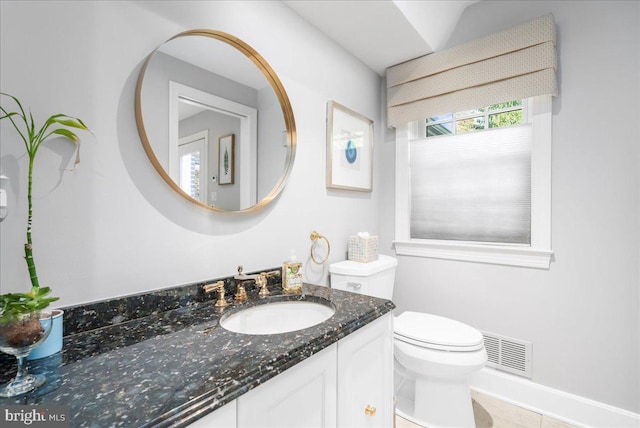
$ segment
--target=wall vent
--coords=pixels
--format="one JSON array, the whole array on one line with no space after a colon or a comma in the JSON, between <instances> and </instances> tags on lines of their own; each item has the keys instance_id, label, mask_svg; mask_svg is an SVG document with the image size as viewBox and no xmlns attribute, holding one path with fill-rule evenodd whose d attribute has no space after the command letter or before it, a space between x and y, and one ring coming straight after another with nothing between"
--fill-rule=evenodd
<instances>
[{"instance_id":1,"label":"wall vent","mask_svg":"<svg viewBox=\"0 0 640 428\"><path fill-rule=\"evenodd\" d=\"M510 338L492 333L483 332L485 348L487 352L488 358L487 366L500 370L528 378L531 378L532 344L531 342Z\"/></svg>"}]
</instances>

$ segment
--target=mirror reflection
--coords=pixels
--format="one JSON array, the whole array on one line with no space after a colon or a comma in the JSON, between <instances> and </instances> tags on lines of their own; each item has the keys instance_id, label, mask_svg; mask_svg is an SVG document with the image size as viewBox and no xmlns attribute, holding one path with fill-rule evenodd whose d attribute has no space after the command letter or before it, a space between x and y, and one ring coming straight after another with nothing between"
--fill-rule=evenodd
<instances>
[{"instance_id":1,"label":"mirror reflection","mask_svg":"<svg viewBox=\"0 0 640 428\"><path fill-rule=\"evenodd\" d=\"M292 164L295 146L293 115L285 92L275 74L261 57L246 44L226 34L212 31L196 30L194 34L187 32L172 38L151 54L141 72L136 97L136 113L139 129L145 148L155 167L173 188L189 199L212 209L226 211L244 211L268 203L281 191Z\"/></svg>"}]
</instances>

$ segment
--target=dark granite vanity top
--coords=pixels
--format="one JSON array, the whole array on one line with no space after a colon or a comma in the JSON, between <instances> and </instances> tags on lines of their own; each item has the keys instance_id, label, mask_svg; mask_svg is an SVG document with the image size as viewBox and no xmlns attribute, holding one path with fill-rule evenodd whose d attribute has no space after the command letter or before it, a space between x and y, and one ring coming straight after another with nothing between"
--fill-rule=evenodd
<instances>
[{"instance_id":1,"label":"dark granite vanity top","mask_svg":"<svg viewBox=\"0 0 640 428\"><path fill-rule=\"evenodd\" d=\"M31 393L9 399L0 399L0 404L64 405L69 407L68 416L72 427L123 427L183 426L235 399L257 386L393 309L393 303L387 300L306 284L301 294L284 295L279 284L270 280L270 296L261 299L253 285L248 286L249 301L241 305L261 304L265 300L311 300L326 299L335 306L336 312L331 318L313 327L288 333L272 335L246 335L229 332L218 325L222 313L237 310L232 298L235 287L233 279L226 279L228 305L225 309L213 307L217 292L204 294L200 283L65 309L65 334L63 351L50 357L29 362L29 371L47 374L48 382L41 388ZM15 373L16 363L8 355L0 354L0 383L7 382Z\"/></svg>"}]
</instances>

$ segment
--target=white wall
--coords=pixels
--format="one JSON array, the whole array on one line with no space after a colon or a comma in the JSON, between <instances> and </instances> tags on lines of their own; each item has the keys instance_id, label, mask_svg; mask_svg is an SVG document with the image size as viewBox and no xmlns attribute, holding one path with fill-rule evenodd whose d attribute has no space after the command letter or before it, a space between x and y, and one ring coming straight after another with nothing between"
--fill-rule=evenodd
<instances>
[{"instance_id":1,"label":"white wall","mask_svg":"<svg viewBox=\"0 0 640 428\"><path fill-rule=\"evenodd\" d=\"M640 412L639 298L640 170L639 150L640 84L639 50L640 2L555 1L513 2L484 0L466 9L448 43L450 47L505 29L550 12L554 14L558 35L560 97L553 100L552 199L552 238L555 257L549 270L545 270L410 257L400 257L394 299L399 311L418 310L455 318L482 330L533 342L533 381L545 385L635 412ZM393 134L386 134L380 170L382 183L393 183ZM383 248L392 253L393 219L384 214L381 218ZM384 184L381 201L384 205L393 201L393 186Z\"/></svg>"},{"instance_id":2,"label":"white wall","mask_svg":"<svg viewBox=\"0 0 640 428\"><path fill-rule=\"evenodd\" d=\"M53 140L42 148L36 160L34 234L35 256L41 283L52 286L62 306L119 296L233 274L240 263L247 271L280 265L292 247L305 264L305 279L311 282L325 282L327 273L308 262L311 231L315 229L332 240L331 261L344 259L348 236L363 229L378 229L378 194L330 191L325 188L325 135L326 103L332 99L373 119L380 133L380 77L312 28L280 2L157 1L150 2L1 1L0 6L0 84L2 91L14 94L31 107L38 121L58 111L81 117L96 134L95 138L83 134L81 163L75 172L63 171L72 165L70 145ZM267 60L280 77L292 103L297 129L298 149L288 185L277 202L257 213L237 215L214 213L192 204L173 192L156 173L142 149L134 118L134 91L139 69L146 56L171 36L189 28L209 28L231 33L248 43ZM1 225L0 288L2 292L25 290L29 281L22 256L26 221L26 160L23 147L6 120L1 121L1 171L9 177L9 216Z\"/></svg>"}]
</instances>

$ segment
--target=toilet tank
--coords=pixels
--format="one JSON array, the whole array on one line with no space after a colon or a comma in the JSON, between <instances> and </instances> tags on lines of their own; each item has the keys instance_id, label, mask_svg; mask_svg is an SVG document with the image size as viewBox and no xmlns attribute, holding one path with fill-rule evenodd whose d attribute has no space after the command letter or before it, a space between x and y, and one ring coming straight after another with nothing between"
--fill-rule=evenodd
<instances>
[{"instance_id":1,"label":"toilet tank","mask_svg":"<svg viewBox=\"0 0 640 428\"><path fill-rule=\"evenodd\" d=\"M348 260L331 264L329 271L331 275L331 287L337 289L349 291L387 299L391 300L395 281L395 273L397 265L397 259L393 257L380 254L378 260L367 263L357 262Z\"/></svg>"}]
</instances>

